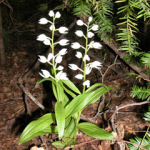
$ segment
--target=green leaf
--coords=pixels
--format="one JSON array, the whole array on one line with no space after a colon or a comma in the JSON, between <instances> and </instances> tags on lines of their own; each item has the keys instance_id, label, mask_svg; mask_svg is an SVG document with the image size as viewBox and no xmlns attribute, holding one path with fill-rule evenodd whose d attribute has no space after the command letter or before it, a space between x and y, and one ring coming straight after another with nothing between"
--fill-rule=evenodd
<instances>
[{"instance_id":1,"label":"green leaf","mask_svg":"<svg viewBox=\"0 0 150 150\"><path fill-rule=\"evenodd\" d=\"M101 83L95 83L95 84L88 88L85 92L89 92L96 88L100 86L107 86L105 84Z\"/></svg>"},{"instance_id":2,"label":"green leaf","mask_svg":"<svg viewBox=\"0 0 150 150\"><path fill-rule=\"evenodd\" d=\"M51 78L44 78L44 79L37 81L36 85L37 85L45 81L52 81L55 85L55 80Z\"/></svg>"},{"instance_id":3,"label":"green leaf","mask_svg":"<svg viewBox=\"0 0 150 150\"><path fill-rule=\"evenodd\" d=\"M46 128L51 124L52 124L55 119L55 114L53 113L50 113L46 114L37 120L35 121L33 121L30 123L28 125L24 130L22 134L20 139L19 144L24 143L30 140L35 136L37 136L40 132Z\"/></svg>"},{"instance_id":4,"label":"green leaf","mask_svg":"<svg viewBox=\"0 0 150 150\"><path fill-rule=\"evenodd\" d=\"M41 132L46 133L43 135L48 134L58 134L58 129L56 125L51 125L47 127L42 130Z\"/></svg>"},{"instance_id":5,"label":"green leaf","mask_svg":"<svg viewBox=\"0 0 150 150\"><path fill-rule=\"evenodd\" d=\"M61 139L63 135L65 126L65 111L64 106L62 101L60 102L56 102L55 105L55 112L57 124L58 131L59 139Z\"/></svg>"},{"instance_id":6,"label":"green leaf","mask_svg":"<svg viewBox=\"0 0 150 150\"><path fill-rule=\"evenodd\" d=\"M113 134L108 132L103 129L100 128L94 124L87 122L82 123L78 124L78 127L81 131L90 136L96 138L103 140L113 140Z\"/></svg>"},{"instance_id":7,"label":"green leaf","mask_svg":"<svg viewBox=\"0 0 150 150\"><path fill-rule=\"evenodd\" d=\"M103 95L102 94L106 93L107 91L113 89L112 87L107 87L109 89L107 89L104 87L102 87L94 91L82 94L73 99L66 107L65 110L66 119L68 117L70 117L76 113L77 112L82 110L89 104L93 103L98 100L99 97Z\"/></svg>"},{"instance_id":8,"label":"green leaf","mask_svg":"<svg viewBox=\"0 0 150 150\"><path fill-rule=\"evenodd\" d=\"M56 85L52 82L52 87L53 93L57 101L58 101L58 98L56 89Z\"/></svg>"},{"instance_id":9,"label":"green leaf","mask_svg":"<svg viewBox=\"0 0 150 150\"><path fill-rule=\"evenodd\" d=\"M61 149L65 148L66 145L64 145L66 144L61 141L56 141L52 143L52 145L58 148L62 148Z\"/></svg>"},{"instance_id":10,"label":"green leaf","mask_svg":"<svg viewBox=\"0 0 150 150\"><path fill-rule=\"evenodd\" d=\"M67 85L70 89L79 94L81 94L81 93L77 87L69 80L61 80L63 83Z\"/></svg>"}]
</instances>

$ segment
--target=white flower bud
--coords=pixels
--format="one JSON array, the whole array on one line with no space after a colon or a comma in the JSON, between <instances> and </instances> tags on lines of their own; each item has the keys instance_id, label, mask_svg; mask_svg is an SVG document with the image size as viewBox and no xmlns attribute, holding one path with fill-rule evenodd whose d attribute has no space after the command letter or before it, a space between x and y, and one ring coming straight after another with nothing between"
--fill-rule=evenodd
<instances>
[{"instance_id":1,"label":"white flower bud","mask_svg":"<svg viewBox=\"0 0 150 150\"><path fill-rule=\"evenodd\" d=\"M43 78L47 78L52 77L49 72L50 71L45 70L41 70L42 72L43 73L39 73Z\"/></svg>"},{"instance_id":2,"label":"white flower bud","mask_svg":"<svg viewBox=\"0 0 150 150\"><path fill-rule=\"evenodd\" d=\"M97 25L93 25L91 29L94 31L97 31L99 28L99 26Z\"/></svg>"},{"instance_id":3,"label":"white flower bud","mask_svg":"<svg viewBox=\"0 0 150 150\"><path fill-rule=\"evenodd\" d=\"M78 58L82 58L82 53L77 51L75 56Z\"/></svg>"},{"instance_id":4,"label":"white flower bud","mask_svg":"<svg viewBox=\"0 0 150 150\"><path fill-rule=\"evenodd\" d=\"M77 42L73 42L75 43L72 43L71 47L74 49L79 49L81 45Z\"/></svg>"},{"instance_id":5,"label":"white flower bud","mask_svg":"<svg viewBox=\"0 0 150 150\"><path fill-rule=\"evenodd\" d=\"M38 54L39 58L38 60L42 63L46 63L47 61L46 57L44 56L39 55Z\"/></svg>"},{"instance_id":6,"label":"white flower bud","mask_svg":"<svg viewBox=\"0 0 150 150\"><path fill-rule=\"evenodd\" d=\"M59 53L61 55L65 55L67 52L67 50L68 49L64 48L60 50Z\"/></svg>"},{"instance_id":7,"label":"white flower bud","mask_svg":"<svg viewBox=\"0 0 150 150\"><path fill-rule=\"evenodd\" d=\"M94 33L90 32L88 32L88 38L92 38L94 35Z\"/></svg>"},{"instance_id":8,"label":"white flower bud","mask_svg":"<svg viewBox=\"0 0 150 150\"><path fill-rule=\"evenodd\" d=\"M88 89L90 86L90 81L89 80L85 80L87 81L83 82L83 86L87 86Z\"/></svg>"},{"instance_id":9,"label":"white flower bud","mask_svg":"<svg viewBox=\"0 0 150 150\"><path fill-rule=\"evenodd\" d=\"M82 20L78 20L77 23L77 25L82 26L84 24Z\"/></svg>"},{"instance_id":10,"label":"white flower bud","mask_svg":"<svg viewBox=\"0 0 150 150\"><path fill-rule=\"evenodd\" d=\"M87 54L83 57L83 61L88 60L89 62L90 58Z\"/></svg>"},{"instance_id":11,"label":"white flower bud","mask_svg":"<svg viewBox=\"0 0 150 150\"><path fill-rule=\"evenodd\" d=\"M48 22L49 21L45 18L41 18L38 23L41 24L47 24Z\"/></svg>"},{"instance_id":12,"label":"white flower bud","mask_svg":"<svg viewBox=\"0 0 150 150\"><path fill-rule=\"evenodd\" d=\"M90 22L94 19L90 16L89 18L88 18L89 23Z\"/></svg>"},{"instance_id":13,"label":"white flower bud","mask_svg":"<svg viewBox=\"0 0 150 150\"><path fill-rule=\"evenodd\" d=\"M46 45L50 45L50 41L47 39L46 39L42 42Z\"/></svg>"},{"instance_id":14,"label":"white flower bud","mask_svg":"<svg viewBox=\"0 0 150 150\"><path fill-rule=\"evenodd\" d=\"M77 70L78 68L78 66L74 64L69 64L69 68L73 70Z\"/></svg>"},{"instance_id":15,"label":"white flower bud","mask_svg":"<svg viewBox=\"0 0 150 150\"><path fill-rule=\"evenodd\" d=\"M59 81L60 79L63 80L67 80L69 79L65 76L67 76L66 73L65 73L61 71L57 73L56 77Z\"/></svg>"},{"instance_id":16,"label":"white flower bud","mask_svg":"<svg viewBox=\"0 0 150 150\"><path fill-rule=\"evenodd\" d=\"M53 30L55 30L55 26L56 25L52 25L48 28L52 31L52 28L54 28Z\"/></svg>"},{"instance_id":17,"label":"white flower bud","mask_svg":"<svg viewBox=\"0 0 150 150\"><path fill-rule=\"evenodd\" d=\"M51 53L50 52L47 58L47 61L50 61L53 57L54 59L54 55Z\"/></svg>"},{"instance_id":18,"label":"white flower bud","mask_svg":"<svg viewBox=\"0 0 150 150\"><path fill-rule=\"evenodd\" d=\"M62 46L68 45L70 43L66 43L70 40L63 39L59 41L59 44Z\"/></svg>"},{"instance_id":19,"label":"white flower bud","mask_svg":"<svg viewBox=\"0 0 150 150\"><path fill-rule=\"evenodd\" d=\"M62 15L58 12L56 12L55 16L56 18L60 18L61 16Z\"/></svg>"},{"instance_id":20,"label":"white flower bud","mask_svg":"<svg viewBox=\"0 0 150 150\"><path fill-rule=\"evenodd\" d=\"M98 61L95 61L91 63L91 67L94 68L100 69L100 68L102 65L102 63Z\"/></svg>"},{"instance_id":21,"label":"white flower bud","mask_svg":"<svg viewBox=\"0 0 150 150\"><path fill-rule=\"evenodd\" d=\"M86 68L86 75L90 74L91 70L92 72L92 67L88 66Z\"/></svg>"},{"instance_id":22,"label":"white flower bud","mask_svg":"<svg viewBox=\"0 0 150 150\"><path fill-rule=\"evenodd\" d=\"M82 37L83 35L83 31L79 30L78 29L75 33L77 36Z\"/></svg>"},{"instance_id":23,"label":"white flower bud","mask_svg":"<svg viewBox=\"0 0 150 150\"><path fill-rule=\"evenodd\" d=\"M58 55L55 60L56 63L61 63L62 61L62 56L60 55Z\"/></svg>"},{"instance_id":24,"label":"white flower bud","mask_svg":"<svg viewBox=\"0 0 150 150\"><path fill-rule=\"evenodd\" d=\"M82 74L78 74L74 77L78 79L83 79L83 75Z\"/></svg>"},{"instance_id":25,"label":"white flower bud","mask_svg":"<svg viewBox=\"0 0 150 150\"><path fill-rule=\"evenodd\" d=\"M101 49L102 47L102 45L98 42L94 42L93 44L93 48L97 49Z\"/></svg>"},{"instance_id":26,"label":"white flower bud","mask_svg":"<svg viewBox=\"0 0 150 150\"><path fill-rule=\"evenodd\" d=\"M37 38L38 41L43 41L47 39L46 35L44 34L40 34Z\"/></svg>"},{"instance_id":27,"label":"white flower bud","mask_svg":"<svg viewBox=\"0 0 150 150\"><path fill-rule=\"evenodd\" d=\"M56 69L61 70L65 69L64 68L63 66L60 66Z\"/></svg>"},{"instance_id":28,"label":"white flower bud","mask_svg":"<svg viewBox=\"0 0 150 150\"><path fill-rule=\"evenodd\" d=\"M48 15L51 17L55 16L54 15L54 14L53 10L50 10Z\"/></svg>"},{"instance_id":29,"label":"white flower bud","mask_svg":"<svg viewBox=\"0 0 150 150\"><path fill-rule=\"evenodd\" d=\"M61 27L58 29L61 34L66 34L69 33L65 31L68 31L68 28L65 27Z\"/></svg>"}]
</instances>

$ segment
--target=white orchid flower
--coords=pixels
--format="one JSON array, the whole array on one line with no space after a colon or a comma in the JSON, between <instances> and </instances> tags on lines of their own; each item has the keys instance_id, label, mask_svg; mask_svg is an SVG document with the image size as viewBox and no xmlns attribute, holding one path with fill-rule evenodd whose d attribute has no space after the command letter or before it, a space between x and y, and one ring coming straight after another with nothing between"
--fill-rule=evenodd
<instances>
[{"instance_id":1,"label":"white orchid flower","mask_svg":"<svg viewBox=\"0 0 150 150\"><path fill-rule=\"evenodd\" d=\"M75 33L77 36L82 37L83 35L83 31L79 30L78 29Z\"/></svg>"},{"instance_id":2,"label":"white orchid flower","mask_svg":"<svg viewBox=\"0 0 150 150\"><path fill-rule=\"evenodd\" d=\"M91 63L91 67L94 68L100 69L100 68L102 65L102 63L98 61L95 61Z\"/></svg>"},{"instance_id":3,"label":"white orchid flower","mask_svg":"<svg viewBox=\"0 0 150 150\"><path fill-rule=\"evenodd\" d=\"M39 55L38 54L39 58L38 60L42 63L46 63L47 61L46 57L44 56Z\"/></svg>"},{"instance_id":4,"label":"white orchid flower","mask_svg":"<svg viewBox=\"0 0 150 150\"><path fill-rule=\"evenodd\" d=\"M93 48L94 41L91 41L89 45L87 45L91 48Z\"/></svg>"},{"instance_id":5,"label":"white orchid flower","mask_svg":"<svg viewBox=\"0 0 150 150\"><path fill-rule=\"evenodd\" d=\"M77 25L82 26L84 24L82 20L78 20L77 23Z\"/></svg>"},{"instance_id":6,"label":"white orchid flower","mask_svg":"<svg viewBox=\"0 0 150 150\"><path fill-rule=\"evenodd\" d=\"M58 12L56 12L55 16L56 18L60 18L61 16L62 15Z\"/></svg>"},{"instance_id":7,"label":"white orchid flower","mask_svg":"<svg viewBox=\"0 0 150 150\"><path fill-rule=\"evenodd\" d=\"M65 55L67 52L67 50L68 49L64 48L60 50L59 53L61 55Z\"/></svg>"},{"instance_id":8,"label":"white orchid flower","mask_svg":"<svg viewBox=\"0 0 150 150\"><path fill-rule=\"evenodd\" d=\"M50 52L47 58L47 61L50 61L53 57L54 59L54 55L51 53Z\"/></svg>"},{"instance_id":9,"label":"white orchid flower","mask_svg":"<svg viewBox=\"0 0 150 150\"><path fill-rule=\"evenodd\" d=\"M61 63L62 61L62 56L60 55L58 55L55 60L56 63Z\"/></svg>"},{"instance_id":10,"label":"white orchid flower","mask_svg":"<svg viewBox=\"0 0 150 150\"><path fill-rule=\"evenodd\" d=\"M82 58L82 53L78 51L77 51L75 56L78 58Z\"/></svg>"},{"instance_id":11,"label":"white orchid flower","mask_svg":"<svg viewBox=\"0 0 150 150\"><path fill-rule=\"evenodd\" d=\"M61 27L57 30L62 34L66 34L69 33L65 31L68 31L68 28L64 27Z\"/></svg>"},{"instance_id":12,"label":"white orchid flower","mask_svg":"<svg viewBox=\"0 0 150 150\"><path fill-rule=\"evenodd\" d=\"M73 42L75 43L72 43L71 47L74 49L78 49L82 46L77 42Z\"/></svg>"},{"instance_id":13,"label":"white orchid flower","mask_svg":"<svg viewBox=\"0 0 150 150\"><path fill-rule=\"evenodd\" d=\"M102 47L102 45L98 42L94 42L93 44L93 48L97 49L101 49Z\"/></svg>"},{"instance_id":14,"label":"white orchid flower","mask_svg":"<svg viewBox=\"0 0 150 150\"><path fill-rule=\"evenodd\" d=\"M74 77L78 79L83 79L83 75L82 74L78 74Z\"/></svg>"},{"instance_id":15,"label":"white orchid flower","mask_svg":"<svg viewBox=\"0 0 150 150\"><path fill-rule=\"evenodd\" d=\"M41 18L38 23L41 24L47 24L48 22L49 21L45 18Z\"/></svg>"},{"instance_id":16,"label":"white orchid flower","mask_svg":"<svg viewBox=\"0 0 150 150\"><path fill-rule=\"evenodd\" d=\"M65 69L64 68L63 66L60 66L56 69L61 70Z\"/></svg>"},{"instance_id":17,"label":"white orchid flower","mask_svg":"<svg viewBox=\"0 0 150 150\"><path fill-rule=\"evenodd\" d=\"M94 35L94 33L90 32L88 32L88 38L92 38Z\"/></svg>"},{"instance_id":18,"label":"white orchid flower","mask_svg":"<svg viewBox=\"0 0 150 150\"><path fill-rule=\"evenodd\" d=\"M91 16L88 18L88 22L91 22L93 19Z\"/></svg>"},{"instance_id":19,"label":"white orchid flower","mask_svg":"<svg viewBox=\"0 0 150 150\"><path fill-rule=\"evenodd\" d=\"M46 39L42 42L46 45L50 45L50 40L48 39Z\"/></svg>"},{"instance_id":20,"label":"white orchid flower","mask_svg":"<svg viewBox=\"0 0 150 150\"><path fill-rule=\"evenodd\" d=\"M79 69L77 65L75 64L69 64L69 68L73 70L78 70Z\"/></svg>"},{"instance_id":21,"label":"white orchid flower","mask_svg":"<svg viewBox=\"0 0 150 150\"><path fill-rule=\"evenodd\" d=\"M83 57L83 61L88 60L89 62L90 58L87 54Z\"/></svg>"},{"instance_id":22,"label":"white orchid flower","mask_svg":"<svg viewBox=\"0 0 150 150\"><path fill-rule=\"evenodd\" d=\"M63 39L59 41L59 44L62 46L68 45L70 43L66 43L70 40Z\"/></svg>"},{"instance_id":23,"label":"white orchid flower","mask_svg":"<svg viewBox=\"0 0 150 150\"><path fill-rule=\"evenodd\" d=\"M99 26L97 25L93 25L91 29L94 31L97 31L99 28Z\"/></svg>"},{"instance_id":24,"label":"white orchid flower","mask_svg":"<svg viewBox=\"0 0 150 150\"><path fill-rule=\"evenodd\" d=\"M50 10L48 15L51 17L55 16L54 15L54 14L53 10Z\"/></svg>"},{"instance_id":25,"label":"white orchid flower","mask_svg":"<svg viewBox=\"0 0 150 150\"><path fill-rule=\"evenodd\" d=\"M90 74L92 70L92 67L89 65L87 65L86 70L86 75Z\"/></svg>"},{"instance_id":26,"label":"white orchid flower","mask_svg":"<svg viewBox=\"0 0 150 150\"><path fill-rule=\"evenodd\" d=\"M48 28L52 31L53 30L51 29L55 30L55 25L52 25ZM53 29L53 28L54 28L54 29Z\"/></svg>"},{"instance_id":27,"label":"white orchid flower","mask_svg":"<svg viewBox=\"0 0 150 150\"><path fill-rule=\"evenodd\" d=\"M57 80L61 80L59 79L64 80L68 80L66 73L62 72L64 71L59 71L61 72L58 72L56 76Z\"/></svg>"},{"instance_id":28,"label":"white orchid flower","mask_svg":"<svg viewBox=\"0 0 150 150\"><path fill-rule=\"evenodd\" d=\"M54 78L50 75L49 71L45 70L41 70L42 72L43 73L38 73L44 78L50 78L48 77Z\"/></svg>"},{"instance_id":29,"label":"white orchid flower","mask_svg":"<svg viewBox=\"0 0 150 150\"><path fill-rule=\"evenodd\" d=\"M47 39L47 36L44 34L40 34L37 38L38 41L43 41Z\"/></svg>"},{"instance_id":30,"label":"white orchid flower","mask_svg":"<svg viewBox=\"0 0 150 150\"><path fill-rule=\"evenodd\" d=\"M88 89L90 86L90 81L89 80L85 80L87 81L83 82L83 86L87 86Z\"/></svg>"}]
</instances>

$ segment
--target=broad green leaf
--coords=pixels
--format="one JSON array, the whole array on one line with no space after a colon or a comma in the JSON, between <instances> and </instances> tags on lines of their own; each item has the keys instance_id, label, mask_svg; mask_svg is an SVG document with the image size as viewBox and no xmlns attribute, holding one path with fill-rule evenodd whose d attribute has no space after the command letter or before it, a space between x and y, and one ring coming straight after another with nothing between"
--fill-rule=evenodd
<instances>
[{"instance_id":1,"label":"broad green leaf","mask_svg":"<svg viewBox=\"0 0 150 150\"><path fill-rule=\"evenodd\" d=\"M58 129L56 125L51 125L47 127L42 130L41 132L48 134L58 134Z\"/></svg>"},{"instance_id":2,"label":"broad green leaf","mask_svg":"<svg viewBox=\"0 0 150 150\"><path fill-rule=\"evenodd\" d=\"M63 135L65 126L65 111L64 106L62 101L60 102L56 102L55 105L55 112L57 124L58 131L59 139L61 139Z\"/></svg>"},{"instance_id":3,"label":"broad green leaf","mask_svg":"<svg viewBox=\"0 0 150 150\"><path fill-rule=\"evenodd\" d=\"M70 89L79 94L81 94L81 93L77 87L69 80L61 80L63 83L67 85Z\"/></svg>"},{"instance_id":4,"label":"broad green leaf","mask_svg":"<svg viewBox=\"0 0 150 150\"><path fill-rule=\"evenodd\" d=\"M89 104L93 103L98 100L98 97L99 99L101 95L105 93L109 91L108 90L114 89L111 87L107 87L109 89L107 89L104 87L102 87L98 89L91 92L86 93L79 95L75 98L66 106L65 111L66 118L69 117L70 117L76 113L77 112L82 110Z\"/></svg>"},{"instance_id":5,"label":"broad green leaf","mask_svg":"<svg viewBox=\"0 0 150 150\"><path fill-rule=\"evenodd\" d=\"M50 113L46 114L37 120L36 121L32 121L31 124L30 122L23 132L20 138L19 144L24 143L30 140L35 136L38 134L36 133L38 133L46 128L51 124L52 124L55 119L55 114L53 113Z\"/></svg>"},{"instance_id":6,"label":"broad green leaf","mask_svg":"<svg viewBox=\"0 0 150 150\"><path fill-rule=\"evenodd\" d=\"M63 86L62 82L60 80L58 83L58 95L59 101L62 101L63 103L64 97L64 91L62 86Z\"/></svg>"},{"instance_id":7,"label":"broad green leaf","mask_svg":"<svg viewBox=\"0 0 150 150\"><path fill-rule=\"evenodd\" d=\"M95 84L88 88L85 92L89 92L96 88L100 86L107 86L105 84L101 83L95 83Z\"/></svg>"},{"instance_id":8,"label":"broad green leaf","mask_svg":"<svg viewBox=\"0 0 150 150\"><path fill-rule=\"evenodd\" d=\"M41 82L48 81L52 81L55 85L55 80L51 78L44 78L44 79L37 81L36 85L40 84Z\"/></svg>"},{"instance_id":9,"label":"broad green leaf","mask_svg":"<svg viewBox=\"0 0 150 150\"><path fill-rule=\"evenodd\" d=\"M73 92L69 90L65 87L63 87L66 92L67 93L74 98L77 96L73 93Z\"/></svg>"},{"instance_id":10,"label":"broad green leaf","mask_svg":"<svg viewBox=\"0 0 150 150\"><path fill-rule=\"evenodd\" d=\"M69 102L70 100L66 94L64 92L64 98L63 103L65 107Z\"/></svg>"},{"instance_id":11,"label":"broad green leaf","mask_svg":"<svg viewBox=\"0 0 150 150\"><path fill-rule=\"evenodd\" d=\"M58 148L62 148L61 149L65 148L66 145L64 145L66 144L61 141L56 141L52 143L52 145Z\"/></svg>"},{"instance_id":12,"label":"broad green leaf","mask_svg":"<svg viewBox=\"0 0 150 150\"><path fill-rule=\"evenodd\" d=\"M103 129L100 128L94 124L87 122L82 123L78 124L78 127L81 131L90 136L96 138L103 140L113 140L113 134L108 132Z\"/></svg>"}]
</instances>

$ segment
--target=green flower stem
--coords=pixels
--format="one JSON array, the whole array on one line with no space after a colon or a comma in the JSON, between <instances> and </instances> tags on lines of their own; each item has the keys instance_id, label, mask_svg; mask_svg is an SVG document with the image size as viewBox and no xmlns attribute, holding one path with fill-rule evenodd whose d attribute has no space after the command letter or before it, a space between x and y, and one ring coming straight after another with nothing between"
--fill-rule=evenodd
<instances>
[{"instance_id":1,"label":"green flower stem","mask_svg":"<svg viewBox=\"0 0 150 150\"><path fill-rule=\"evenodd\" d=\"M60 101L60 97L58 85L58 81L56 77L56 70L54 58L53 59L52 63L54 64L52 64L53 68L53 72L56 83L56 88L58 97L58 101ZM51 44L52 52L53 56L55 56L54 51L54 34L55 30L54 27L55 21L55 17L53 17L52 30L52 37Z\"/></svg>"},{"instance_id":2,"label":"green flower stem","mask_svg":"<svg viewBox=\"0 0 150 150\"><path fill-rule=\"evenodd\" d=\"M86 40L85 55L86 55L88 50L88 37L89 25L87 27L87 34L85 38ZM86 80L86 59L84 62L84 69L83 78L83 82L87 81ZM85 91L85 84L83 87L83 94Z\"/></svg>"}]
</instances>

